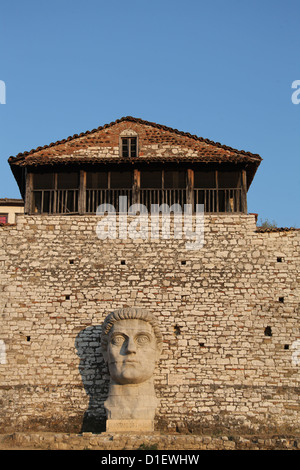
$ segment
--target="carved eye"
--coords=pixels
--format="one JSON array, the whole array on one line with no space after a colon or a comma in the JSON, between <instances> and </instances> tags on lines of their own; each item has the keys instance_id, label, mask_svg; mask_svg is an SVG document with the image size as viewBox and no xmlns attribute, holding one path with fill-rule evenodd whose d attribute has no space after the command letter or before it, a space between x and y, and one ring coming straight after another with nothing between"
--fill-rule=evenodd
<instances>
[{"instance_id":1,"label":"carved eye","mask_svg":"<svg viewBox=\"0 0 300 470\"><path fill-rule=\"evenodd\" d=\"M125 339L123 335L117 335L113 336L113 337L111 341L113 345L120 346L124 343Z\"/></svg>"},{"instance_id":2,"label":"carved eye","mask_svg":"<svg viewBox=\"0 0 300 470\"><path fill-rule=\"evenodd\" d=\"M150 342L150 338L145 334L141 334L136 337L136 342L139 346L143 346L149 343Z\"/></svg>"}]
</instances>

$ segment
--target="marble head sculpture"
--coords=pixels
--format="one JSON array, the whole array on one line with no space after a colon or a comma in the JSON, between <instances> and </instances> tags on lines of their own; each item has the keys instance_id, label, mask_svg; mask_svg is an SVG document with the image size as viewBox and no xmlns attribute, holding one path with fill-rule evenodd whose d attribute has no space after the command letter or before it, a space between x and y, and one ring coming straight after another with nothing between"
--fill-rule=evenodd
<instances>
[{"instance_id":1,"label":"marble head sculpture","mask_svg":"<svg viewBox=\"0 0 300 470\"><path fill-rule=\"evenodd\" d=\"M153 374L162 349L162 336L156 318L146 310L139 308L123 308L113 312L106 317L102 327L101 342L102 352L110 373L110 382L109 395L104 405L107 413L107 430L153 430L154 415L158 404L154 391Z\"/></svg>"}]
</instances>

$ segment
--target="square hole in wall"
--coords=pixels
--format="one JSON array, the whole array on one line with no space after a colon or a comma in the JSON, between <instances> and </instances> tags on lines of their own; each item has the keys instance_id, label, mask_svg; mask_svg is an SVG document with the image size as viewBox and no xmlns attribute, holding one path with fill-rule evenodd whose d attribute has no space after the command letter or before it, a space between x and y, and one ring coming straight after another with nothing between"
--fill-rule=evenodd
<instances>
[{"instance_id":1,"label":"square hole in wall","mask_svg":"<svg viewBox=\"0 0 300 470\"><path fill-rule=\"evenodd\" d=\"M280 303L284 303L284 297L279 297L279 299L278 299Z\"/></svg>"},{"instance_id":2,"label":"square hole in wall","mask_svg":"<svg viewBox=\"0 0 300 470\"><path fill-rule=\"evenodd\" d=\"M265 336L271 337L272 335L272 330L270 326L267 326L264 331Z\"/></svg>"},{"instance_id":3,"label":"square hole in wall","mask_svg":"<svg viewBox=\"0 0 300 470\"><path fill-rule=\"evenodd\" d=\"M181 334L181 330L179 326L176 324L174 327L174 333L175 337L179 336Z\"/></svg>"},{"instance_id":4,"label":"square hole in wall","mask_svg":"<svg viewBox=\"0 0 300 470\"><path fill-rule=\"evenodd\" d=\"M281 257L277 257L277 262L283 262L283 258Z\"/></svg>"},{"instance_id":5,"label":"square hole in wall","mask_svg":"<svg viewBox=\"0 0 300 470\"><path fill-rule=\"evenodd\" d=\"M70 295L66 295L65 298L65 300L70 300Z\"/></svg>"},{"instance_id":6,"label":"square hole in wall","mask_svg":"<svg viewBox=\"0 0 300 470\"><path fill-rule=\"evenodd\" d=\"M285 350L288 350L289 348L289 344L285 344L284 347Z\"/></svg>"},{"instance_id":7,"label":"square hole in wall","mask_svg":"<svg viewBox=\"0 0 300 470\"><path fill-rule=\"evenodd\" d=\"M70 259L69 262L70 265L73 265L74 263L74 259Z\"/></svg>"},{"instance_id":8,"label":"square hole in wall","mask_svg":"<svg viewBox=\"0 0 300 470\"><path fill-rule=\"evenodd\" d=\"M126 261L125 260L121 260L121 265L125 265L126 263Z\"/></svg>"},{"instance_id":9,"label":"square hole in wall","mask_svg":"<svg viewBox=\"0 0 300 470\"><path fill-rule=\"evenodd\" d=\"M186 265L186 260L182 260L181 263L181 265Z\"/></svg>"}]
</instances>

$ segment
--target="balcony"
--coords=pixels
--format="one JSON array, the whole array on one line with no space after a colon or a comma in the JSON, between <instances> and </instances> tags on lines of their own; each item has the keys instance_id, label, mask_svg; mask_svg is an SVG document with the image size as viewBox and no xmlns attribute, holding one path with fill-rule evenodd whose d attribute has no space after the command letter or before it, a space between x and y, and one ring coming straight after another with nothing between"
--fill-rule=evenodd
<instances>
[{"instance_id":1,"label":"balcony","mask_svg":"<svg viewBox=\"0 0 300 470\"><path fill-rule=\"evenodd\" d=\"M116 212L126 212L133 203L133 189L116 189L86 189L86 204L84 212L87 213L96 213L97 209L100 205L108 204L113 206ZM127 196L126 207L120 207L120 196Z\"/></svg>"},{"instance_id":2,"label":"balcony","mask_svg":"<svg viewBox=\"0 0 300 470\"><path fill-rule=\"evenodd\" d=\"M33 207L32 213L49 214L77 214L79 211L79 189L41 189L32 191Z\"/></svg>"},{"instance_id":3,"label":"balcony","mask_svg":"<svg viewBox=\"0 0 300 470\"><path fill-rule=\"evenodd\" d=\"M243 190L240 188L223 188L219 189L213 188L207 188L203 189L194 189L193 193L194 195L194 210L197 204L204 204L204 212L211 213L246 212L245 198L243 198Z\"/></svg>"},{"instance_id":4,"label":"balcony","mask_svg":"<svg viewBox=\"0 0 300 470\"><path fill-rule=\"evenodd\" d=\"M63 214L81 214L79 213L95 214L99 206L103 204L108 204L114 207L116 212L126 212L132 204L140 204L146 207L149 213L151 210L151 205L160 205L165 204L170 207L175 204L179 204L183 212L185 204L191 203L195 212L197 204L204 204L204 213L242 213L246 211L246 206L245 199L242 188L224 188L218 189L214 188L196 189L190 192L186 189L157 189L145 188L138 190L130 189L117 188L113 189L85 189L85 197L81 198L79 189L44 189L32 190L32 213ZM120 196L126 196L125 206L120 207Z\"/></svg>"}]
</instances>

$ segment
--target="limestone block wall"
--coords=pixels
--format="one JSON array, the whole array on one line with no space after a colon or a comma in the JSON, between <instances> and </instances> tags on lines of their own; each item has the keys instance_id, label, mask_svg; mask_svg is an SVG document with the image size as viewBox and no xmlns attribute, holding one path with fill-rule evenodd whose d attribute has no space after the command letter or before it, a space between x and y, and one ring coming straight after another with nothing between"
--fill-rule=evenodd
<instances>
[{"instance_id":1,"label":"limestone block wall","mask_svg":"<svg viewBox=\"0 0 300 470\"><path fill-rule=\"evenodd\" d=\"M155 374L155 389L160 402L156 417L156 429L214 432L224 431L239 432L246 431L295 432L299 424L299 369L300 365L299 296L299 230L258 233L253 215L205 215L204 246L197 250L187 250L185 241L178 239L98 239L96 232L97 218L93 216L18 216L17 225L0 227L0 432L45 430L61 432L104 431L105 415L103 404L107 396L109 378L100 350L100 334L102 321L108 313L117 308L128 306L146 307L158 318L164 338L164 348Z\"/></svg>"}]
</instances>

